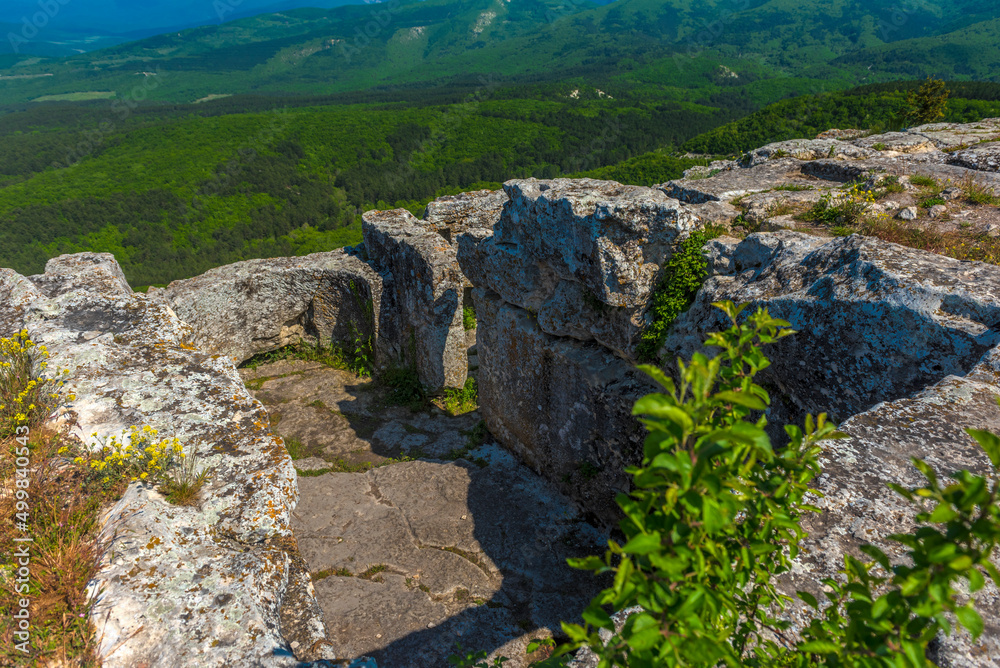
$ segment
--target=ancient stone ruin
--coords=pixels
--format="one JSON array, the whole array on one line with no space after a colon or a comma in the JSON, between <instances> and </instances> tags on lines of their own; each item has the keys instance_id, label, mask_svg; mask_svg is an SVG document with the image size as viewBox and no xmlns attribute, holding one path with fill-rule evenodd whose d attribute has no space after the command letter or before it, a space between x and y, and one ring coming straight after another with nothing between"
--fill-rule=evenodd
<instances>
[{"instance_id":1,"label":"ancient stone ruin","mask_svg":"<svg viewBox=\"0 0 1000 668\"><path fill-rule=\"evenodd\" d=\"M599 585L565 567L566 557L599 552L617 518L614 495L629 488L623 468L640 460L643 433L630 408L652 386L633 368L652 293L677 243L710 223L732 230L703 247L711 272L691 307L676 320L660 352L665 367L701 348L705 335L726 325L711 302L729 300L763 306L798 330L767 351L774 363L763 376L775 400L769 420L779 426L823 410L851 437L830 443L823 454L821 514L807 519L808 546L782 588L815 591L863 541L901 555L884 537L912 526L912 513L884 484L918 482L908 458L919 455L941 471L984 470L988 463L963 428L1000 429L1000 267L957 260L859 235L831 237L788 212L840 194L848 182L873 190L890 179L900 187L872 204L873 210L928 229L1000 231L997 206L969 204L961 193L973 185L1000 193L1000 118L969 125L931 125L879 136L786 141L690 172L655 189L589 180L510 180L501 192L479 191L432 202L423 221L402 210L366 213L363 246L311 256L239 262L143 295L132 292L112 255L85 253L51 259L43 275L26 277L0 269L0 336L23 328L50 349L76 397L56 419L81 439L146 424L179 438L214 470L200 507L171 507L153 490L137 482L105 517L105 533L115 538L93 587L101 656L106 666L363 665L441 667L457 642L526 667L525 644L577 615ZM462 387L471 374L479 386L479 411L457 417L384 405L377 382L304 360L236 368L255 355L297 342L369 341L378 369L412 368L428 391ZM935 649L943 666L1000 665L1000 594L989 589L980 599L987 632L974 643L963 633L941 641ZM911 180L921 176L943 184L941 209L918 207ZM464 330L462 308L474 304L478 322L473 334Z\"/></svg>"}]
</instances>

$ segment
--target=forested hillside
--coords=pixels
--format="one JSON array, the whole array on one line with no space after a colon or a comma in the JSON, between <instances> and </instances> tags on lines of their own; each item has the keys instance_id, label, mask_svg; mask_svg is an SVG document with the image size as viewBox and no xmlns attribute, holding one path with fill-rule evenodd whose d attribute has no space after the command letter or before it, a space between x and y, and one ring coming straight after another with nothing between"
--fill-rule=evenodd
<instances>
[{"instance_id":1,"label":"forested hillside","mask_svg":"<svg viewBox=\"0 0 1000 668\"><path fill-rule=\"evenodd\" d=\"M928 75L954 79L991 80L1000 75L1000 5L962 0L903 4L890 0L835 0L805 3L782 0L619 0L606 4L580 0L394 0L388 2L320 9L295 9L175 32L64 59L26 58L10 61L8 72L0 72L0 100L14 102L84 95L128 98L140 84L143 98L189 103L213 96L251 93L326 93L445 84L500 76L512 83L565 82L595 86L613 94L641 91L665 99L734 106L737 99L758 107L786 96Z\"/></svg>"},{"instance_id":2,"label":"forested hillside","mask_svg":"<svg viewBox=\"0 0 1000 668\"><path fill-rule=\"evenodd\" d=\"M698 153L733 154L752 149L769 142L796 138L813 137L818 133L831 128L862 128L880 132L900 128L903 124L902 113L907 106L907 92L914 90L921 84L920 80L900 83L871 85L843 92L798 97L775 103L735 121L730 122L685 142L682 149ZM944 122L972 122L982 118L1000 116L1000 84L985 82L949 82L951 96Z\"/></svg>"},{"instance_id":3,"label":"forested hillside","mask_svg":"<svg viewBox=\"0 0 1000 668\"><path fill-rule=\"evenodd\" d=\"M214 105L146 108L107 133L93 133L102 122L102 109L76 105L47 105L0 117L0 223L0 264L25 273L40 272L48 256L87 249L114 252L134 285L160 284L248 257L303 254L359 241L358 216L363 209L407 206L418 214L433 196L528 175L545 178L611 165L654 150L677 145L698 131L718 125L717 110L683 103L650 104L639 100L610 100L588 90L571 99L557 91L538 90L535 97L516 97L528 91L496 90L494 96L456 98L459 103L410 106L399 103L331 104L293 107L274 99L223 100ZM655 166L657 180L675 176L696 162L660 155ZM262 108L250 113L226 113L237 106Z\"/></svg>"},{"instance_id":4,"label":"forested hillside","mask_svg":"<svg viewBox=\"0 0 1000 668\"><path fill-rule=\"evenodd\" d=\"M811 136L830 127L886 128L896 122L911 83L789 99L722 126L735 111L687 103L650 101L640 96L611 100L594 89L581 88L570 98L565 85L494 89L486 96L462 95L459 88L425 93L423 105L399 102L394 95L371 95L366 103L354 98L229 98L202 105L143 106L106 132L95 132L108 118L101 105L42 104L0 117L0 263L28 274L40 272L49 256L84 250L114 252L133 285L161 284L246 258L303 254L353 244L360 240L359 213L370 208L406 207L419 215L432 197L480 187L498 187L503 180L520 177L588 176L642 185L658 184L707 159L682 158L681 153L731 154L780 139ZM1000 114L1000 84L954 84L948 119L967 121Z\"/></svg>"}]
</instances>

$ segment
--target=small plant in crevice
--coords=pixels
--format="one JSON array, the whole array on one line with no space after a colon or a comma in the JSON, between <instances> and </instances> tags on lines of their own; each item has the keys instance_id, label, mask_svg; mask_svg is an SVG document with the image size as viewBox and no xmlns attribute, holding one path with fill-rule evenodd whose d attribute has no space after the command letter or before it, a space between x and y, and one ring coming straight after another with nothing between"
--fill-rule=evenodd
<instances>
[{"instance_id":1,"label":"small plant in crevice","mask_svg":"<svg viewBox=\"0 0 1000 668\"><path fill-rule=\"evenodd\" d=\"M349 288L352 296L364 322L360 327L352 321L349 324L351 335L349 343L341 345L341 353L346 362L347 369L364 378L370 377L374 369L375 360L374 343L375 319L373 299L362 296L354 281L350 281Z\"/></svg>"},{"instance_id":2,"label":"small plant in crevice","mask_svg":"<svg viewBox=\"0 0 1000 668\"><path fill-rule=\"evenodd\" d=\"M482 650L474 652L465 650L459 642L455 645L457 654L453 654L448 657L448 664L454 668L502 668L504 663L511 660L507 657L499 656L494 658L492 662L488 662L488 656L487 652Z\"/></svg>"},{"instance_id":3,"label":"small plant in crevice","mask_svg":"<svg viewBox=\"0 0 1000 668\"><path fill-rule=\"evenodd\" d=\"M472 377L468 377L462 389L448 388L444 391L443 406L451 415L459 415L478 409L478 392L476 379Z\"/></svg>"},{"instance_id":4,"label":"small plant in crevice","mask_svg":"<svg viewBox=\"0 0 1000 668\"><path fill-rule=\"evenodd\" d=\"M994 189L992 189L970 174L959 184L963 192L966 201L973 204L985 205L1000 206L1000 194Z\"/></svg>"},{"instance_id":5,"label":"small plant in crevice","mask_svg":"<svg viewBox=\"0 0 1000 668\"><path fill-rule=\"evenodd\" d=\"M392 405L406 406L415 411L426 407L428 400L428 395L420 380L415 366L392 366L382 371L378 381L389 390L385 394L385 401Z\"/></svg>"},{"instance_id":6,"label":"small plant in crevice","mask_svg":"<svg viewBox=\"0 0 1000 668\"><path fill-rule=\"evenodd\" d=\"M875 202L876 196L874 192L862 189L861 185L853 182L840 192L823 194L817 202L798 217L802 220L832 226L852 227L862 223L866 217L870 215L871 205Z\"/></svg>"},{"instance_id":7,"label":"small plant in crevice","mask_svg":"<svg viewBox=\"0 0 1000 668\"><path fill-rule=\"evenodd\" d=\"M578 472L584 481L591 481L599 475L601 468L588 461L583 461L578 466Z\"/></svg>"},{"instance_id":8,"label":"small plant in crevice","mask_svg":"<svg viewBox=\"0 0 1000 668\"><path fill-rule=\"evenodd\" d=\"M74 458L74 462L89 469L91 480L105 490L121 492L130 482L139 481L153 483L162 482L170 468L185 457L180 441L176 438L158 439L158 430L146 425L142 427L133 426L120 438L116 435L101 439L96 433L92 434L97 444L96 448L82 451Z\"/></svg>"},{"instance_id":9,"label":"small plant in crevice","mask_svg":"<svg viewBox=\"0 0 1000 668\"><path fill-rule=\"evenodd\" d=\"M601 300L588 288L584 286L582 293L582 299L584 304L589 308L597 313L602 314L607 313L612 307Z\"/></svg>"},{"instance_id":10,"label":"small plant in crevice","mask_svg":"<svg viewBox=\"0 0 1000 668\"><path fill-rule=\"evenodd\" d=\"M296 460L303 459L309 456L309 450L302 442L302 441L293 437L283 439L285 447L292 460Z\"/></svg>"},{"instance_id":11,"label":"small plant in crevice","mask_svg":"<svg viewBox=\"0 0 1000 668\"><path fill-rule=\"evenodd\" d=\"M881 193L878 193L876 199L880 196L891 193L897 194L900 193L905 192L905 188L897 175L888 175L880 182Z\"/></svg>"},{"instance_id":12,"label":"small plant in crevice","mask_svg":"<svg viewBox=\"0 0 1000 668\"><path fill-rule=\"evenodd\" d=\"M649 361L656 358L659 348L677 317L689 307L708 274L707 260L702 253L702 247L711 239L721 235L717 229L692 232L688 237L675 244L673 253L663 268L658 282L651 297L647 318L648 323L642 333L640 342L636 349L639 360Z\"/></svg>"},{"instance_id":13,"label":"small plant in crevice","mask_svg":"<svg viewBox=\"0 0 1000 668\"><path fill-rule=\"evenodd\" d=\"M480 420L475 426L468 430L459 432L466 437L466 444L461 448L457 448L452 450L443 457L446 460L451 460L466 459L474 463L482 469L489 465L487 459L476 457L470 457L471 452L485 444L489 437L489 432L484 420Z\"/></svg>"},{"instance_id":14,"label":"small plant in crevice","mask_svg":"<svg viewBox=\"0 0 1000 668\"><path fill-rule=\"evenodd\" d=\"M910 184L920 187L937 187L938 183L934 178L919 174L914 174L909 177Z\"/></svg>"},{"instance_id":15,"label":"small plant in crevice","mask_svg":"<svg viewBox=\"0 0 1000 668\"><path fill-rule=\"evenodd\" d=\"M358 578L380 583L384 582L384 577L380 574L388 570L388 566L384 564L377 564L371 566L361 573L357 574Z\"/></svg>"},{"instance_id":16,"label":"small plant in crevice","mask_svg":"<svg viewBox=\"0 0 1000 668\"><path fill-rule=\"evenodd\" d=\"M470 331L477 328L477 320L475 311L473 306L464 306L462 310L463 325L464 331Z\"/></svg>"},{"instance_id":17,"label":"small plant in crevice","mask_svg":"<svg viewBox=\"0 0 1000 668\"><path fill-rule=\"evenodd\" d=\"M8 338L0 338L0 439L23 433L20 428L32 424L41 424L58 405L60 398L59 393L64 381L43 376L48 366L49 353L45 345L36 345L25 329Z\"/></svg>"},{"instance_id":18,"label":"small plant in crevice","mask_svg":"<svg viewBox=\"0 0 1000 668\"><path fill-rule=\"evenodd\" d=\"M167 501L172 504L185 506L196 505L199 501L202 490L210 479L211 469L207 468L198 469L198 458L192 449L189 453L181 453L181 459L162 476L157 491L164 495Z\"/></svg>"}]
</instances>

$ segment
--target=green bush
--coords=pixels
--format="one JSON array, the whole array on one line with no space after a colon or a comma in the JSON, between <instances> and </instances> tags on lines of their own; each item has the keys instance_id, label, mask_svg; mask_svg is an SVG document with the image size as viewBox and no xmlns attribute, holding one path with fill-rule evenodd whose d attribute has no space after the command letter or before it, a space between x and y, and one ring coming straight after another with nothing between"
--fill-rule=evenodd
<instances>
[{"instance_id":1,"label":"green bush","mask_svg":"<svg viewBox=\"0 0 1000 668\"><path fill-rule=\"evenodd\" d=\"M997 473L984 477L960 471L949 485L942 485L926 462L912 460L928 481L916 489L891 488L918 506L916 533L889 537L910 549L905 565L892 566L884 553L870 545L861 549L875 561L871 564L845 556L844 582L828 578L825 607L804 591L798 597L818 611L798 639L785 634L790 625L778 615L789 598L777 593L772 578L788 571L805 534L799 523L801 514L817 510L804 502L810 481L819 473L819 442L841 436L823 416L806 418L805 427L785 426L790 443L779 451L772 447L761 413L769 403L768 393L753 381L755 374L770 365L759 346L794 333L762 309L736 325L741 309L727 302L717 304L735 323L728 331L711 335L706 344L722 350L714 359L697 353L687 365L680 361L676 381L652 366L640 367L665 389L641 398L633 408L648 430L641 466L629 468L635 490L616 499L626 517L620 523L625 542L610 541L607 554L570 561L575 568L613 575L613 581L582 614L586 625L562 624L570 640L537 666L564 665L568 653L587 645L600 657L600 667L709 666L927 666L926 647L941 632L950 633L952 618L977 637L984 625L971 600L960 604L959 588L975 593L989 577L1000 584L1000 574L990 560L1000 536ZM1000 439L989 432L968 430L987 452L994 466L1000 468ZM616 632L610 611L639 607ZM610 632L610 640L603 642L598 630Z\"/></svg>"},{"instance_id":2,"label":"green bush","mask_svg":"<svg viewBox=\"0 0 1000 668\"><path fill-rule=\"evenodd\" d=\"M476 314L474 308L471 306L465 306L463 309L463 326L465 331L475 330L477 326Z\"/></svg>"},{"instance_id":3,"label":"green bush","mask_svg":"<svg viewBox=\"0 0 1000 668\"><path fill-rule=\"evenodd\" d=\"M707 261L700 250L708 240L720 235L715 230L702 230L691 234L675 245L673 253L667 262L652 296L649 312L650 321L643 332L637 353L640 360L649 361L655 359L658 350L677 316L689 307L695 295L707 276Z\"/></svg>"}]
</instances>

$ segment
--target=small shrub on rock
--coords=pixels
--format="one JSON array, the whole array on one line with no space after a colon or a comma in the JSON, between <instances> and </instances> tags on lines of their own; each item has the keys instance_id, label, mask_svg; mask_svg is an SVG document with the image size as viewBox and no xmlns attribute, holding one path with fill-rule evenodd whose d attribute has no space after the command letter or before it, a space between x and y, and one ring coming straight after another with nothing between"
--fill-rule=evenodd
<instances>
[{"instance_id":1,"label":"small shrub on rock","mask_svg":"<svg viewBox=\"0 0 1000 668\"><path fill-rule=\"evenodd\" d=\"M974 595L989 578L1000 585L1000 573L991 560L1000 539L1000 438L986 431L967 430L987 453L995 469L986 477L963 471L944 484L924 461L912 460L927 482L913 489L890 486L916 506L919 527L914 533L888 537L910 549L905 562L896 566L875 546L862 546L872 564L846 555L841 580L827 579L825 605L803 591L797 596L817 612L797 635L779 614L790 598L777 593L772 578L789 571L803 537L801 514L818 510L805 503L809 483L819 472L820 441L841 436L823 416L806 418L804 428L785 426L790 443L779 451L771 445L761 413L769 403L768 393L753 381L756 373L770 365L759 347L793 333L785 323L760 310L737 325L741 309L725 301L717 304L735 323L728 331L711 335L706 344L722 350L714 359L698 353L671 378L655 367L642 367L664 390L641 398L633 408L648 430L641 466L629 468L635 490L618 496L623 542L610 541L607 554L569 561L574 567L600 574L613 574L613 583L594 599L583 614L584 625L562 624L570 641L535 666L563 666L568 654L586 645L599 657L599 667L716 666L738 667L877 666L905 668L932 665L925 656L928 644L941 633L952 633L954 620L976 637L983 632L984 622L974 607ZM623 625L615 625L611 611L632 610Z\"/></svg>"},{"instance_id":2,"label":"small shrub on rock","mask_svg":"<svg viewBox=\"0 0 1000 668\"><path fill-rule=\"evenodd\" d=\"M708 275L707 262L701 249L709 240L720 235L716 230L704 230L693 233L675 245L674 251L662 270L660 279L653 293L649 310L649 321L641 336L641 341L637 348L637 355L640 360L650 361L656 358L659 348L676 318L691 305L695 295Z\"/></svg>"},{"instance_id":3,"label":"small shrub on rock","mask_svg":"<svg viewBox=\"0 0 1000 668\"><path fill-rule=\"evenodd\" d=\"M27 331L22 331L9 338L0 338L0 439L11 437L23 432L22 427L42 423L56 407L59 400L59 389L64 381L45 377L41 374L47 369L49 354L44 345L37 345L29 337Z\"/></svg>"}]
</instances>

